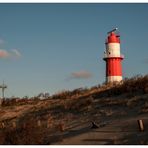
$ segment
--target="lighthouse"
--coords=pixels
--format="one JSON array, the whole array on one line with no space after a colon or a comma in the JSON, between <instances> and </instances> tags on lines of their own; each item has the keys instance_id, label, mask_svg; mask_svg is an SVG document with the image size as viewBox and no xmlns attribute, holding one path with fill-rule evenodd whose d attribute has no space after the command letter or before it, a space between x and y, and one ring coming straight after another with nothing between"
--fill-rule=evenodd
<instances>
[{"instance_id":1,"label":"lighthouse","mask_svg":"<svg viewBox=\"0 0 148 148\"><path fill-rule=\"evenodd\" d=\"M108 35L105 43L106 47L106 50L105 50L103 59L106 63L106 83L119 82L122 80L122 63L121 63L124 58L124 57L125 56L121 55L120 50L120 37L116 32L117 28L114 29L107 33Z\"/></svg>"}]
</instances>

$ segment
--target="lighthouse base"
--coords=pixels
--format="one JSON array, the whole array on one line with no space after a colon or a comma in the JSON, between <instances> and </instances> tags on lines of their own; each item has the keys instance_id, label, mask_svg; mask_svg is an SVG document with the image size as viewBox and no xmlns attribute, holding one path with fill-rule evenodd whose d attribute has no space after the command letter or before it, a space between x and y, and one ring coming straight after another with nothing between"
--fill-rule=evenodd
<instances>
[{"instance_id":1,"label":"lighthouse base","mask_svg":"<svg viewBox=\"0 0 148 148\"><path fill-rule=\"evenodd\" d=\"M108 83L113 82L120 82L122 80L122 76L107 76L106 79L107 84Z\"/></svg>"}]
</instances>

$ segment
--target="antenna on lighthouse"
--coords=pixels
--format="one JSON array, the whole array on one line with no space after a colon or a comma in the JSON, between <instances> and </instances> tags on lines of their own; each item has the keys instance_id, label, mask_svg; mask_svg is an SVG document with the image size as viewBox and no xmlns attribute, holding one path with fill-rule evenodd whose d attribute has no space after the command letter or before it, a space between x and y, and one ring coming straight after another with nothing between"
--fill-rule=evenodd
<instances>
[{"instance_id":1,"label":"antenna on lighthouse","mask_svg":"<svg viewBox=\"0 0 148 148\"><path fill-rule=\"evenodd\" d=\"M8 86L4 84L4 80L2 85L0 85L0 87L2 90L2 99L6 98L4 96L4 92L7 87Z\"/></svg>"},{"instance_id":2,"label":"antenna on lighthouse","mask_svg":"<svg viewBox=\"0 0 148 148\"><path fill-rule=\"evenodd\" d=\"M109 34L116 31L117 30L119 29L117 28L115 28L110 31L106 33Z\"/></svg>"}]
</instances>

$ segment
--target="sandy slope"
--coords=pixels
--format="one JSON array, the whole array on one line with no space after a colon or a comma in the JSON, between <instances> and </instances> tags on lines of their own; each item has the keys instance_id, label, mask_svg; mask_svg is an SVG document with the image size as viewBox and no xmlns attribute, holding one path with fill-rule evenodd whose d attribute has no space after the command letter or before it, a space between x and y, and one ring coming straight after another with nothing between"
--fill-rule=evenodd
<instances>
[{"instance_id":1,"label":"sandy slope","mask_svg":"<svg viewBox=\"0 0 148 148\"><path fill-rule=\"evenodd\" d=\"M127 80L119 85L104 85L100 87L95 87L88 89L80 90L69 92L64 92L51 97L45 100L31 100L21 103L23 102L17 103L19 102L5 104L0 107L0 144L69 144L92 144L90 145L97 144L148 144L148 76L143 77L138 77ZM143 119L145 127L145 131L140 133L137 121L139 119ZM100 127L96 129L91 129L91 121L96 122Z\"/></svg>"},{"instance_id":2,"label":"sandy slope","mask_svg":"<svg viewBox=\"0 0 148 148\"><path fill-rule=\"evenodd\" d=\"M74 128L58 136L60 136L61 137L59 141L51 144L57 144L72 145L74 144L79 145L83 144L81 145L107 144L148 144L148 136L147 138L148 132L148 114L144 114L146 115L142 115L134 117L129 117L118 119L114 119L111 121L105 123L107 124L103 127L102 127L95 129L91 129L91 123L86 123L85 125ZM139 119L143 119L145 128L145 131L140 133L137 121Z\"/></svg>"}]
</instances>

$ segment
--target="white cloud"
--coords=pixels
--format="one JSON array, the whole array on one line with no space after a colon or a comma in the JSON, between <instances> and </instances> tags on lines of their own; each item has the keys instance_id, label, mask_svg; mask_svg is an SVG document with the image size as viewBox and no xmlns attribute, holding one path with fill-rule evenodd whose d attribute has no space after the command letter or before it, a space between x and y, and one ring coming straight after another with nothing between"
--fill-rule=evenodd
<instances>
[{"instance_id":1,"label":"white cloud","mask_svg":"<svg viewBox=\"0 0 148 148\"><path fill-rule=\"evenodd\" d=\"M17 57L21 57L21 53L16 49L12 49L11 52L12 50L13 55Z\"/></svg>"},{"instance_id":2,"label":"white cloud","mask_svg":"<svg viewBox=\"0 0 148 148\"><path fill-rule=\"evenodd\" d=\"M15 58L13 59L21 57L21 54L18 49L14 49L8 50L4 49L0 49L0 58ZM1 37L0 40L0 45L4 44L5 42Z\"/></svg>"},{"instance_id":3,"label":"white cloud","mask_svg":"<svg viewBox=\"0 0 148 148\"><path fill-rule=\"evenodd\" d=\"M18 58L22 55L20 53L17 49L13 49L9 51L8 51L4 49L0 49L0 58Z\"/></svg>"},{"instance_id":4,"label":"white cloud","mask_svg":"<svg viewBox=\"0 0 148 148\"><path fill-rule=\"evenodd\" d=\"M0 49L0 58L5 58L9 57L9 54L6 50Z\"/></svg>"},{"instance_id":5,"label":"white cloud","mask_svg":"<svg viewBox=\"0 0 148 148\"><path fill-rule=\"evenodd\" d=\"M70 78L74 79L72 78L77 79L87 79L92 77L92 74L90 72L86 71L77 71L79 72L75 72L71 73L71 74Z\"/></svg>"}]
</instances>

